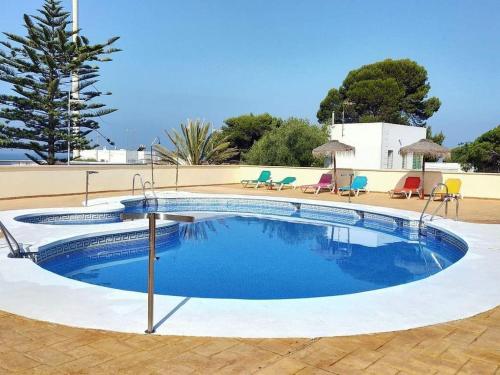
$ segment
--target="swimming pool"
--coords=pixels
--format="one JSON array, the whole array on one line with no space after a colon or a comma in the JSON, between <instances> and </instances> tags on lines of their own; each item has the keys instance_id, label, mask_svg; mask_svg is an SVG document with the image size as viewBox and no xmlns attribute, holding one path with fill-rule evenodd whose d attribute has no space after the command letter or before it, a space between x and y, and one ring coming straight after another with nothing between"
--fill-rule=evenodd
<instances>
[{"instance_id":1,"label":"swimming pool","mask_svg":"<svg viewBox=\"0 0 500 375\"><path fill-rule=\"evenodd\" d=\"M420 237L415 231L391 218L384 220L354 211L304 205L299 207L288 202L272 202L265 205L258 201L232 201L224 200L176 200L164 201L158 206L144 206L142 201L125 202L125 212L163 211L174 212L188 212L203 217L194 223L177 225L168 231L164 230L158 235L155 289L156 294L191 297L241 299L283 299L334 296L368 291L408 283L431 276L445 269L463 257L467 248L456 238L441 233ZM88 283L125 290L143 292L147 291L147 240L144 231L142 237L127 242L103 239L89 240L84 245L72 244L63 250L49 246L40 250L39 266L60 275Z\"/></svg>"},{"instance_id":2,"label":"swimming pool","mask_svg":"<svg viewBox=\"0 0 500 375\"><path fill-rule=\"evenodd\" d=\"M157 238L160 258L156 265L157 286L162 282L157 279L177 267L182 273L168 277L187 278L186 267L222 267L222 262L202 262L209 254L200 250L208 243L230 244L231 230L241 228L241 234L226 251L237 256L255 240L244 255L254 254L252 261L269 259L276 264L288 265L272 289L270 276L250 274L258 269L246 258L247 270L241 264L237 274L226 269L203 273L205 283L196 285L198 275L191 273L190 290L161 291L155 295L155 319L159 334L236 337L311 337L362 334L407 329L455 320L478 314L499 305L498 285L500 254L500 226L475 224L437 218L433 221L425 220L422 237L417 233L419 213L357 204L277 197L161 192L155 201L145 202L137 196L107 197L89 201L89 207L31 209L0 212L0 219L17 239L36 255L37 260L8 258L8 250L0 247L0 309L35 319L87 328L144 333L147 311L147 294L142 292L143 279L132 285L126 285L132 268L110 277L112 268L124 263L137 264L145 257L148 234L147 220L120 221L120 213L156 209L196 216L197 227L189 230L172 221L158 221ZM206 293L209 281L213 287L223 275L231 286L231 292L216 298ZM331 275L339 283L326 289L323 285ZM240 286L228 276L244 274ZM263 226L253 232L243 231L248 225ZM302 276L308 290L296 286ZM342 279L352 281L340 288ZM268 231L261 233L265 222ZM304 263L301 256L311 257ZM243 263L241 256L234 261Z\"/></svg>"}]
</instances>

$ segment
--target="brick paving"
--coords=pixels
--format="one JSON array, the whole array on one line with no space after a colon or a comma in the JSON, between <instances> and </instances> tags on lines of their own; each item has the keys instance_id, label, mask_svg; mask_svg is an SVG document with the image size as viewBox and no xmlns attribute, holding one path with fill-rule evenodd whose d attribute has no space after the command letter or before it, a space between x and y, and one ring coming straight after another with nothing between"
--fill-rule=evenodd
<instances>
[{"instance_id":1,"label":"brick paving","mask_svg":"<svg viewBox=\"0 0 500 375\"><path fill-rule=\"evenodd\" d=\"M464 320L404 331L359 336L307 339L242 339L140 335L81 329L32 320L0 311L0 374L20 373L25 374L233 374L399 374L500 374L500 306L492 310ZM462 200L462 220L500 223L500 202L491 200L466 200ZM82 196L70 197L46 198L0 201L0 209L77 205ZM357 202L418 210L422 201L388 200L385 196L371 193ZM190 189L190 190L234 193L273 194L278 192L255 191L251 189L244 191L235 187ZM314 199L339 200L336 196L323 194L318 197L307 196ZM283 196L304 196L294 191L279 193Z\"/></svg>"},{"instance_id":2,"label":"brick paving","mask_svg":"<svg viewBox=\"0 0 500 375\"><path fill-rule=\"evenodd\" d=\"M244 339L165 336L129 334L74 328L32 320L0 311L0 373L45 374L215 374L401 374L500 374L500 306L489 311L465 320L404 331L358 336L308 339Z\"/></svg>"}]
</instances>

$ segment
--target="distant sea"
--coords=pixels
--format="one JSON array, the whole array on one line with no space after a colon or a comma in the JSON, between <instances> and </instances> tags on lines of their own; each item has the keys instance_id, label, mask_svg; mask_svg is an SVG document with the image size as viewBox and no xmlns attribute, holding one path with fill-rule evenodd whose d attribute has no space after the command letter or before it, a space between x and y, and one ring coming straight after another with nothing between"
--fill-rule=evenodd
<instances>
[{"instance_id":1,"label":"distant sea","mask_svg":"<svg viewBox=\"0 0 500 375\"><path fill-rule=\"evenodd\" d=\"M0 149L0 160L28 160L28 159L24 153L26 153L22 150L10 149Z\"/></svg>"}]
</instances>

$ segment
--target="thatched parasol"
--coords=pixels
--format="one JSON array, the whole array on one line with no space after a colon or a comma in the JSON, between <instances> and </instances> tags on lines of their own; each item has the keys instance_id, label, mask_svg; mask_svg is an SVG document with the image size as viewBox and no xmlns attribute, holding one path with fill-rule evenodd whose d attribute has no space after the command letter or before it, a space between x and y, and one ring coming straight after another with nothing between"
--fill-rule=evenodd
<instances>
[{"instance_id":1,"label":"thatched parasol","mask_svg":"<svg viewBox=\"0 0 500 375\"><path fill-rule=\"evenodd\" d=\"M332 157L334 166L334 172L335 192L337 193L338 189L336 169L336 152L355 152L355 147L342 143L336 140L333 140L315 148L312 152L314 156L319 157L323 157L328 156Z\"/></svg>"},{"instance_id":2,"label":"thatched parasol","mask_svg":"<svg viewBox=\"0 0 500 375\"><path fill-rule=\"evenodd\" d=\"M410 153L414 155L421 155L425 158L426 156L438 158L445 157L449 156L450 150L428 139L421 139L419 141L409 145L402 147L399 151L400 154L405 155ZM424 197L424 188L425 166L425 160L422 160L422 182L421 199L425 198Z\"/></svg>"}]
</instances>

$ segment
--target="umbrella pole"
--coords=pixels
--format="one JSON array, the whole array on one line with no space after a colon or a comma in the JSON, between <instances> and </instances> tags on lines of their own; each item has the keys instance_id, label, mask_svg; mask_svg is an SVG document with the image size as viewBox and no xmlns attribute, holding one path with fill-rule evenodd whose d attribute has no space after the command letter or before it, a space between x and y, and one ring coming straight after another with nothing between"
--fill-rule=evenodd
<instances>
[{"instance_id":1,"label":"umbrella pole","mask_svg":"<svg viewBox=\"0 0 500 375\"><path fill-rule=\"evenodd\" d=\"M337 194L338 192L337 175L336 158L336 154L334 151L333 155L334 169L334 193Z\"/></svg>"},{"instance_id":2,"label":"umbrella pole","mask_svg":"<svg viewBox=\"0 0 500 375\"><path fill-rule=\"evenodd\" d=\"M422 199L426 198L425 197L424 195L425 171L425 158L423 155L422 160L422 184L421 193L419 198Z\"/></svg>"}]
</instances>

